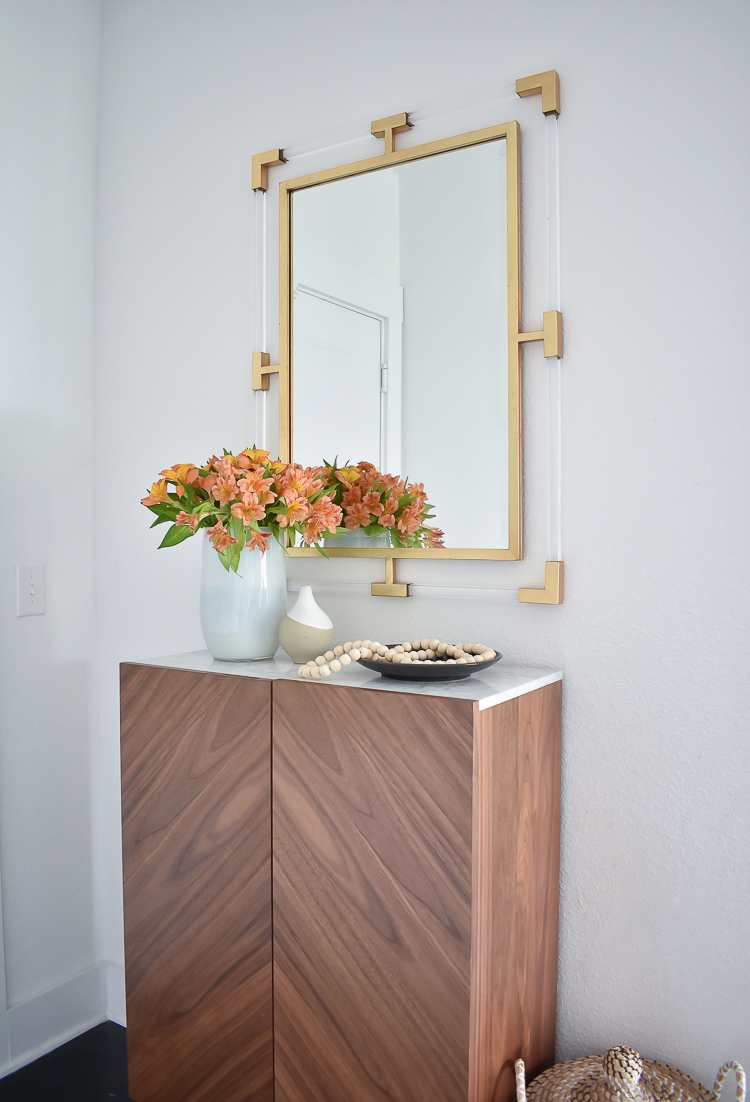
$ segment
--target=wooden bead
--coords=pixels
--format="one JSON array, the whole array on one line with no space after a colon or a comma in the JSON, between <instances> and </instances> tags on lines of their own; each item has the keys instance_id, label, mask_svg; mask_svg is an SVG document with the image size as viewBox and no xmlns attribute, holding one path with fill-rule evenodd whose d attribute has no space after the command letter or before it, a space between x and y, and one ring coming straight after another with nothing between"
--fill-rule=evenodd
<instances>
[{"instance_id":1,"label":"wooden bead","mask_svg":"<svg viewBox=\"0 0 750 1102\"><path fill-rule=\"evenodd\" d=\"M437 647L437 653L440 655L445 655L447 650L448 645L446 643L440 642Z\"/></svg>"},{"instance_id":2,"label":"wooden bead","mask_svg":"<svg viewBox=\"0 0 750 1102\"><path fill-rule=\"evenodd\" d=\"M380 656L386 656L388 652L388 648L381 644L377 647L377 651Z\"/></svg>"},{"instance_id":3,"label":"wooden bead","mask_svg":"<svg viewBox=\"0 0 750 1102\"><path fill-rule=\"evenodd\" d=\"M359 648L353 648L349 653L351 660L356 662L360 659L361 655Z\"/></svg>"},{"instance_id":4,"label":"wooden bead","mask_svg":"<svg viewBox=\"0 0 750 1102\"><path fill-rule=\"evenodd\" d=\"M455 654L455 650L456 650L455 646L451 644L447 646L446 651L447 655L451 658L453 658Z\"/></svg>"},{"instance_id":5,"label":"wooden bead","mask_svg":"<svg viewBox=\"0 0 750 1102\"><path fill-rule=\"evenodd\" d=\"M330 670L333 672L339 672L342 667L341 662L335 657L334 660L330 662Z\"/></svg>"},{"instance_id":6,"label":"wooden bead","mask_svg":"<svg viewBox=\"0 0 750 1102\"><path fill-rule=\"evenodd\" d=\"M298 674L303 677L310 677L311 671L309 666L305 665L298 669Z\"/></svg>"},{"instance_id":7,"label":"wooden bead","mask_svg":"<svg viewBox=\"0 0 750 1102\"><path fill-rule=\"evenodd\" d=\"M496 652L490 648L486 648L483 654L483 659L486 661L496 657Z\"/></svg>"},{"instance_id":8,"label":"wooden bead","mask_svg":"<svg viewBox=\"0 0 750 1102\"><path fill-rule=\"evenodd\" d=\"M330 677L331 673L330 665L326 664L319 668L321 678L322 677Z\"/></svg>"},{"instance_id":9,"label":"wooden bead","mask_svg":"<svg viewBox=\"0 0 750 1102\"><path fill-rule=\"evenodd\" d=\"M361 647L360 649L364 648L365 649L371 649L371 640L367 639L366 639L362 641Z\"/></svg>"},{"instance_id":10,"label":"wooden bead","mask_svg":"<svg viewBox=\"0 0 750 1102\"><path fill-rule=\"evenodd\" d=\"M430 642L429 638L423 638L420 643L420 650L426 650L429 648Z\"/></svg>"},{"instance_id":11,"label":"wooden bead","mask_svg":"<svg viewBox=\"0 0 750 1102\"><path fill-rule=\"evenodd\" d=\"M349 653L344 653L341 657L340 661L342 666L348 666L352 660Z\"/></svg>"},{"instance_id":12,"label":"wooden bead","mask_svg":"<svg viewBox=\"0 0 750 1102\"><path fill-rule=\"evenodd\" d=\"M426 658L431 661L435 659L436 655L435 650L430 647L426 652Z\"/></svg>"},{"instance_id":13,"label":"wooden bead","mask_svg":"<svg viewBox=\"0 0 750 1102\"><path fill-rule=\"evenodd\" d=\"M446 664L457 664L456 659L452 658L448 658L446 661Z\"/></svg>"},{"instance_id":14,"label":"wooden bead","mask_svg":"<svg viewBox=\"0 0 750 1102\"><path fill-rule=\"evenodd\" d=\"M335 657L334 650L326 651L324 656L327 662L332 661Z\"/></svg>"},{"instance_id":15,"label":"wooden bead","mask_svg":"<svg viewBox=\"0 0 750 1102\"><path fill-rule=\"evenodd\" d=\"M370 642L370 648L374 653L379 651L381 645L379 641L375 640Z\"/></svg>"},{"instance_id":16,"label":"wooden bead","mask_svg":"<svg viewBox=\"0 0 750 1102\"><path fill-rule=\"evenodd\" d=\"M362 646L360 653L360 657L363 659L368 660L373 657L372 651L368 647Z\"/></svg>"},{"instance_id":17,"label":"wooden bead","mask_svg":"<svg viewBox=\"0 0 750 1102\"><path fill-rule=\"evenodd\" d=\"M426 650L420 649L417 654L417 656L418 660L422 661L426 660L427 654Z\"/></svg>"},{"instance_id":18,"label":"wooden bead","mask_svg":"<svg viewBox=\"0 0 750 1102\"><path fill-rule=\"evenodd\" d=\"M321 675L320 671L321 667L315 665L310 672L310 676L314 679L319 679Z\"/></svg>"},{"instance_id":19,"label":"wooden bead","mask_svg":"<svg viewBox=\"0 0 750 1102\"><path fill-rule=\"evenodd\" d=\"M466 657L461 657L457 659L456 660L456 664L467 664L468 660Z\"/></svg>"},{"instance_id":20,"label":"wooden bead","mask_svg":"<svg viewBox=\"0 0 750 1102\"><path fill-rule=\"evenodd\" d=\"M362 645L362 641L360 640L355 640L352 644L352 649L359 649Z\"/></svg>"},{"instance_id":21,"label":"wooden bead","mask_svg":"<svg viewBox=\"0 0 750 1102\"><path fill-rule=\"evenodd\" d=\"M325 664L326 660L324 656L318 656L315 660L316 665L319 667Z\"/></svg>"},{"instance_id":22,"label":"wooden bead","mask_svg":"<svg viewBox=\"0 0 750 1102\"><path fill-rule=\"evenodd\" d=\"M353 645L351 641L347 641L343 646L343 649L345 653L349 653L349 652L352 648Z\"/></svg>"},{"instance_id":23,"label":"wooden bead","mask_svg":"<svg viewBox=\"0 0 750 1102\"><path fill-rule=\"evenodd\" d=\"M404 653L404 646L400 644L394 648L394 652L400 654Z\"/></svg>"},{"instance_id":24,"label":"wooden bead","mask_svg":"<svg viewBox=\"0 0 750 1102\"><path fill-rule=\"evenodd\" d=\"M418 638L411 640L411 646L412 650L418 651L421 646L421 640Z\"/></svg>"},{"instance_id":25,"label":"wooden bead","mask_svg":"<svg viewBox=\"0 0 750 1102\"><path fill-rule=\"evenodd\" d=\"M342 645L338 645L334 647L334 656L339 657L344 653L344 649Z\"/></svg>"},{"instance_id":26,"label":"wooden bead","mask_svg":"<svg viewBox=\"0 0 750 1102\"><path fill-rule=\"evenodd\" d=\"M429 640L429 648L436 652L439 645L439 640L436 638Z\"/></svg>"},{"instance_id":27,"label":"wooden bead","mask_svg":"<svg viewBox=\"0 0 750 1102\"><path fill-rule=\"evenodd\" d=\"M412 651L412 644L408 642L406 642L402 645L402 649L404 653L408 653Z\"/></svg>"}]
</instances>

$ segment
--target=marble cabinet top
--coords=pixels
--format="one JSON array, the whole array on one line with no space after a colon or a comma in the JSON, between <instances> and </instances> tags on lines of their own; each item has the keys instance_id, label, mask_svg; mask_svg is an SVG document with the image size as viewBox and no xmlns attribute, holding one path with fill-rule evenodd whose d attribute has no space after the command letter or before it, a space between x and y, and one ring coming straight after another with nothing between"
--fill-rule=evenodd
<instances>
[{"instance_id":1,"label":"marble cabinet top","mask_svg":"<svg viewBox=\"0 0 750 1102\"><path fill-rule=\"evenodd\" d=\"M339 686L466 700L476 702L480 711L563 679L559 670L512 666L499 663L466 679L453 682L413 682L384 678L354 662L339 673L318 681L308 680L303 682L323 692ZM205 650L142 660L134 664L273 680L283 679L300 680L297 673L298 664L293 662L280 648L273 659L242 662L228 662L216 660Z\"/></svg>"}]
</instances>

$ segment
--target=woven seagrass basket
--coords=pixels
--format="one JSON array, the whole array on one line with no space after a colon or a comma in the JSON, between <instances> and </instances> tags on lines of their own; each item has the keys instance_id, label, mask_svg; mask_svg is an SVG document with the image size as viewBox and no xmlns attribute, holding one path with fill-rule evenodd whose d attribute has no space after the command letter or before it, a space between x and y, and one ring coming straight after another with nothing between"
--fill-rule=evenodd
<instances>
[{"instance_id":1,"label":"woven seagrass basket","mask_svg":"<svg viewBox=\"0 0 750 1102\"><path fill-rule=\"evenodd\" d=\"M746 1102L746 1076L741 1066L734 1062L727 1063L719 1071L712 1091L680 1071L661 1062L643 1059L633 1050L623 1045L608 1051L605 1055L581 1058L558 1064L541 1074L527 1086L525 1082L525 1066L522 1060L516 1061L516 1102L719 1102L722 1086L730 1070L736 1072L736 1102Z\"/></svg>"}]
</instances>

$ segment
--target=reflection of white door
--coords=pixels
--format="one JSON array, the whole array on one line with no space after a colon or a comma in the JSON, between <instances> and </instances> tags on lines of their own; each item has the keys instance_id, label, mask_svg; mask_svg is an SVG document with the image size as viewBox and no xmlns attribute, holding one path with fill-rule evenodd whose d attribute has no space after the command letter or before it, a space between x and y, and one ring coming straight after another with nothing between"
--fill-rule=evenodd
<instances>
[{"instance_id":1,"label":"reflection of white door","mask_svg":"<svg viewBox=\"0 0 750 1102\"><path fill-rule=\"evenodd\" d=\"M306 292L298 288L294 303L294 344L293 377L294 428L293 451L294 461L306 466L318 465L322 460L355 463L365 460L381 465L381 321L346 306Z\"/></svg>"}]
</instances>

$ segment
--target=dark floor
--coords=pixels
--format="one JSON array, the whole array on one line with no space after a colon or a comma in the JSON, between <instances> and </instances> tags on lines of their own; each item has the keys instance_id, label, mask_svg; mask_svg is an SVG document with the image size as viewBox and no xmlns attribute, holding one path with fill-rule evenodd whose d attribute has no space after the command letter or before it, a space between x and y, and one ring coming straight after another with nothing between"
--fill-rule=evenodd
<instances>
[{"instance_id":1,"label":"dark floor","mask_svg":"<svg viewBox=\"0 0 750 1102\"><path fill-rule=\"evenodd\" d=\"M111 1022L105 1022L0 1080L0 1102L129 1102L127 1084L126 1029Z\"/></svg>"}]
</instances>

